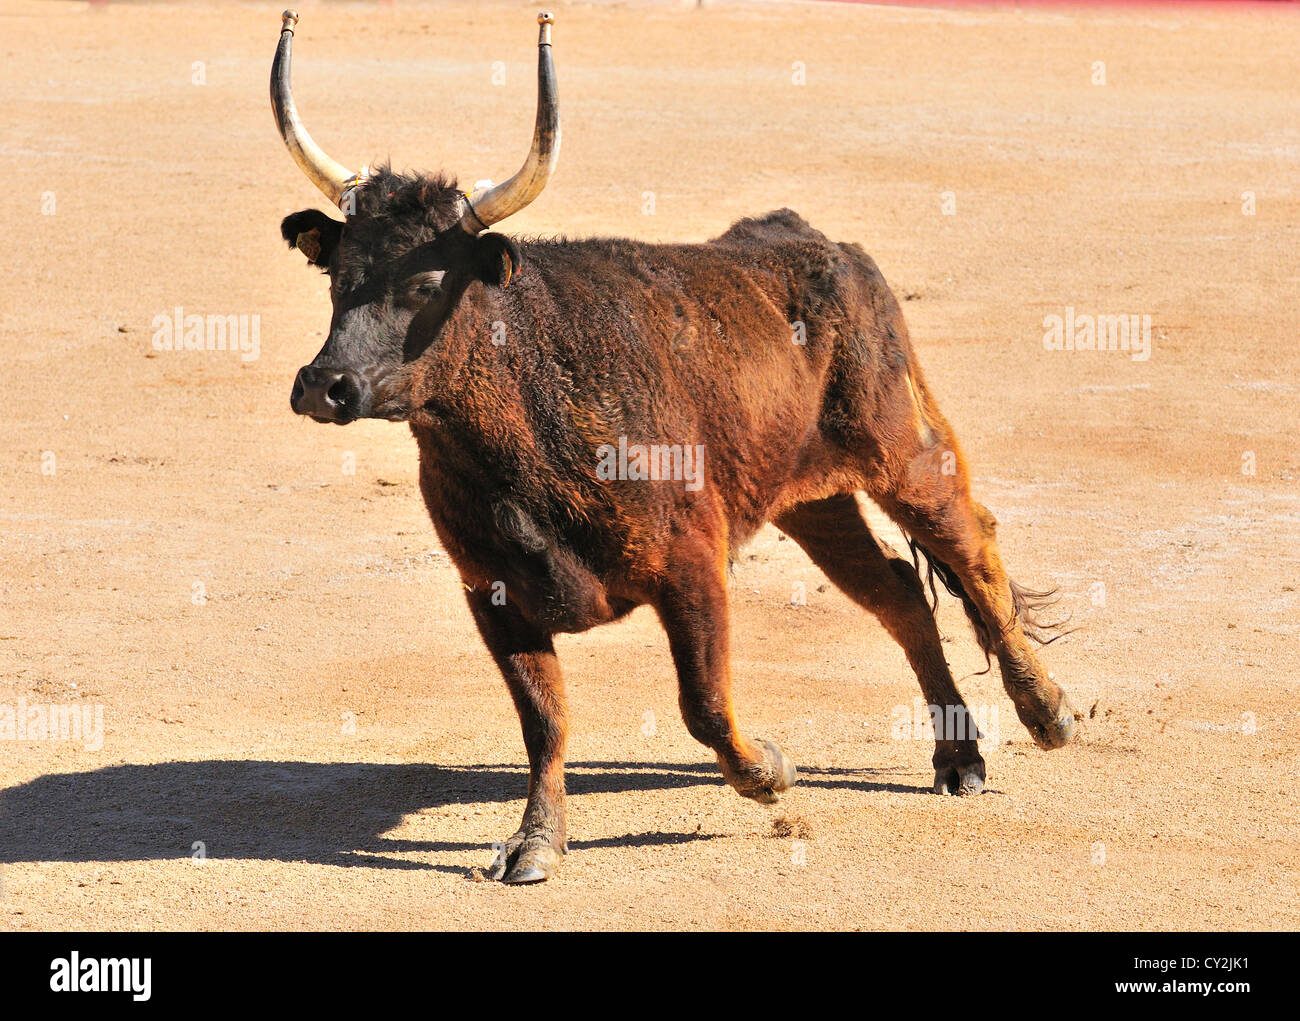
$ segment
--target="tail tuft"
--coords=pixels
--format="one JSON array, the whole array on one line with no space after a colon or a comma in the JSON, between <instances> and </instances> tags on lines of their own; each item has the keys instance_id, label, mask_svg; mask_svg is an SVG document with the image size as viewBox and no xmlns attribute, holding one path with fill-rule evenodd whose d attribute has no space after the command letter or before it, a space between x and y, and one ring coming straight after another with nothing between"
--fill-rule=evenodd
<instances>
[{"instance_id":1,"label":"tail tuft","mask_svg":"<svg viewBox=\"0 0 1300 1021\"><path fill-rule=\"evenodd\" d=\"M938 599L934 580L937 575L946 590L961 601L978 643L986 656L986 663L996 650L994 636L973 601L965 590L958 575L949 566L932 555L930 551L909 536L908 542L916 569L920 574L920 558L924 558L926 565L925 577L932 596L932 610L937 613ZM1049 644L1078 629L1067 629L1069 618L1052 622L1042 621L1042 612L1059 602L1058 589L1039 591L1024 587L1009 580L1014 609L1013 618L1005 624L1005 630L1019 622L1026 636L1041 645Z\"/></svg>"},{"instance_id":2,"label":"tail tuft","mask_svg":"<svg viewBox=\"0 0 1300 1021\"><path fill-rule=\"evenodd\" d=\"M1060 602L1059 590L1055 588L1044 591L1028 589L1013 581L1009 581L1015 612L1025 634L1040 645L1048 645L1079 629L1067 628L1070 618L1049 622L1042 620L1042 612Z\"/></svg>"}]
</instances>

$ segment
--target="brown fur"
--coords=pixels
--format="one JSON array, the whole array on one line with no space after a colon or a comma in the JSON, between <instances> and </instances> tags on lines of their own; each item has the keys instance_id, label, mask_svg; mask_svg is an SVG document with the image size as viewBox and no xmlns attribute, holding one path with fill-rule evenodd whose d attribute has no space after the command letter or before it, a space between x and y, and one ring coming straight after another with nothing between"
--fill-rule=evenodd
<instances>
[{"instance_id":1,"label":"brown fur","mask_svg":"<svg viewBox=\"0 0 1300 1021\"><path fill-rule=\"evenodd\" d=\"M793 767L776 745L741 735L731 704L725 569L734 551L769 520L788 533L841 589L877 616L904 649L931 704L962 707L917 570L870 534L853 495L865 491L905 530L945 586L960 598L984 650L998 658L1016 709L1044 748L1068 741L1073 721L1063 694L1037 662L1028 644L1043 595L1011 584L999 563L993 516L971 498L965 461L916 360L898 304L872 260L855 244L834 244L788 209L739 223L705 245L650 245L622 239L467 241L441 221L452 215L441 186L387 182L399 208L393 211L370 185L361 202L377 220L345 224L329 262L336 282L393 294L410 268L445 268L444 294L400 327L402 358L375 376L386 408L404 408L419 448L421 489L436 530L465 581L475 621L506 679L520 715L532 770L524 824L503 852L497 876L524 882L551 874L563 849L564 693L551 636L615 620L639 605L653 605L665 628L678 673L682 714L691 734L714 750L726 779L744 795L770 801L794 779ZM601 478L599 449L629 443L703 446L703 485ZM939 735L934 758L939 789L979 789L985 769L972 736ZM315 365L340 365L340 351L366 349L369 362L383 362L381 344L339 326L346 295L336 295L336 325ZM508 270L495 276L504 251Z\"/></svg>"}]
</instances>

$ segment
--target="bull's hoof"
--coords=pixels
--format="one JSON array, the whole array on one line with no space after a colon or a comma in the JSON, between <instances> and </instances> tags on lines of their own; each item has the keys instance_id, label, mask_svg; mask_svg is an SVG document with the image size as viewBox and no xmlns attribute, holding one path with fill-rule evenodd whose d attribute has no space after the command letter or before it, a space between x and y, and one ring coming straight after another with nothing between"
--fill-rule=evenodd
<instances>
[{"instance_id":1,"label":"bull's hoof","mask_svg":"<svg viewBox=\"0 0 1300 1021\"><path fill-rule=\"evenodd\" d=\"M1062 698L1055 718L1047 723L1030 722L1027 726L1034 741L1041 749L1046 751L1062 747L1073 741L1077 734L1074 713L1067 700Z\"/></svg>"},{"instance_id":2,"label":"bull's hoof","mask_svg":"<svg viewBox=\"0 0 1300 1021\"><path fill-rule=\"evenodd\" d=\"M738 774L731 771L719 755L719 764L727 781L741 795L764 804L772 804L779 801L779 793L793 786L797 779L797 769L793 762L774 741L759 738L755 742L763 752L763 757Z\"/></svg>"},{"instance_id":3,"label":"bull's hoof","mask_svg":"<svg viewBox=\"0 0 1300 1021\"><path fill-rule=\"evenodd\" d=\"M797 769L794 763L773 740L761 739L762 744L768 756L772 762L777 779L773 785L772 790L774 794L787 790L797 782Z\"/></svg>"},{"instance_id":4,"label":"bull's hoof","mask_svg":"<svg viewBox=\"0 0 1300 1021\"><path fill-rule=\"evenodd\" d=\"M985 764L981 759L972 763L959 765L946 765L936 764L934 783L934 793L944 795L976 795L982 793L986 779Z\"/></svg>"},{"instance_id":5,"label":"bull's hoof","mask_svg":"<svg viewBox=\"0 0 1300 1021\"><path fill-rule=\"evenodd\" d=\"M562 860L563 850L555 845L549 835L544 833L525 834L517 833L502 846L487 873L488 879L514 885L522 885L542 882L553 877L558 870Z\"/></svg>"}]
</instances>

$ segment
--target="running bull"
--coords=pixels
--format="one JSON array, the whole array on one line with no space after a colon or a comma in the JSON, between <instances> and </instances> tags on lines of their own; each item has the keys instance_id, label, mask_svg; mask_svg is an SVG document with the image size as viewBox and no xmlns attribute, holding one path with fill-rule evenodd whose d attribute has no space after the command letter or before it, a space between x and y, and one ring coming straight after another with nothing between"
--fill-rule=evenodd
<instances>
[{"instance_id":1,"label":"running bull","mask_svg":"<svg viewBox=\"0 0 1300 1021\"><path fill-rule=\"evenodd\" d=\"M840 589L880 620L906 653L926 700L949 720L969 719L943 653L916 552L961 602L985 653L996 658L1017 714L1042 749L1060 748L1074 737L1075 714L1030 647L1046 635L1034 619L1043 597L1008 580L995 543L995 517L973 499L960 447L923 377L897 302L872 259L855 243L834 243L789 209L742 221L704 244L648 244L626 239L522 240L488 230L538 197L557 163L560 131L549 13L540 15L537 113L532 148L517 175L466 195L448 177L398 174L386 167L354 173L325 154L305 131L290 93L290 66L296 14L286 11L271 76L271 99L281 136L300 169L343 213L343 220L311 208L284 218L282 237L330 277L333 314L325 345L293 382L291 408L320 422L346 424L365 417L408 422L418 447L420 488L437 533L460 574L472 616L509 687L521 721L530 769L525 815L492 866L492 877L512 884L542 881L554 875L565 851L566 698L552 637L621 619L640 605L652 606L668 635L686 728L714 752L726 781L745 797L769 803L796 781L795 764L774 741L749 736L738 726L730 694L727 571L735 552L768 521L798 543ZM933 760L937 793L978 794L986 776L975 729L939 726ZM860 491L881 507L908 535L914 557L905 559L871 533L856 500Z\"/></svg>"}]
</instances>

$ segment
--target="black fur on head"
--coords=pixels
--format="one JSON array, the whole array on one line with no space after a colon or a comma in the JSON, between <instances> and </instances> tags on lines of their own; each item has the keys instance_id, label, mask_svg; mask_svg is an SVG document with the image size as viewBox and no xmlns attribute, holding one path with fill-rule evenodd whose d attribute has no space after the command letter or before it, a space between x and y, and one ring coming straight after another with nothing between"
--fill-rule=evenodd
<instances>
[{"instance_id":1,"label":"black fur on head","mask_svg":"<svg viewBox=\"0 0 1300 1021\"><path fill-rule=\"evenodd\" d=\"M363 253L367 264L381 264L456 227L461 216L463 196L455 181L441 174L431 176L396 173L386 164L373 169L362 184L347 194L344 205L351 249ZM282 224L282 235L291 248L299 248L312 264L327 268L344 224L316 210L305 210L287 217ZM318 238L310 234L313 229L318 232ZM363 275L370 266L361 266Z\"/></svg>"},{"instance_id":2,"label":"black fur on head","mask_svg":"<svg viewBox=\"0 0 1300 1021\"><path fill-rule=\"evenodd\" d=\"M506 287L521 270L522 252L514 240L496 233L468 234L460 225L464 199L455 182L442 175L399 174L382 165L344 198L344 221L312 208L286 216L280 227L284 240L331 276L332 324L325 344L311 364L300 371L291 400L296 411L322 420L350 421L360 417L401 418L407 414L405 366L429 346L470 286Z\"/></svg>"},{"instance_id":3,"label":"black fur on head","mask_svg":"<svg viewBox=\"0 0 1300 1021\"><path fill-rule=\"evenodd\" d=\"M317 210L305 210L286 217L282 224L282 236L291 248L299 248L311 263L337 275L336 283L347 291L362 281L390 273L401 259L418 248L438 241L448 256L460 255L470 276L488 283L505 284L521 270L518 247L498 234L483 234L473 239L459 227L465 197L454 180L442 175L401 174L382 164L345 199L346 219L343 223ZM347 242L338 263L333 258L346 226Z\"/></svg>"},{"instance_id":4,"label":"black fur on head","mask_svg":"<svg viewBox=\"0 0 1300 1021\"><path fill-rule=\"evenodd\" d=\"M454 180L440 174L430 176L394 173L388 166L381 166L372 171L371 176L349 196L349 208L345 208L350 239L358 250L368 253L372 260L381 264L441 235L457 229L462 212L463 195Z\"/></svg>"}]
</instances>

